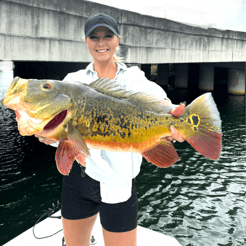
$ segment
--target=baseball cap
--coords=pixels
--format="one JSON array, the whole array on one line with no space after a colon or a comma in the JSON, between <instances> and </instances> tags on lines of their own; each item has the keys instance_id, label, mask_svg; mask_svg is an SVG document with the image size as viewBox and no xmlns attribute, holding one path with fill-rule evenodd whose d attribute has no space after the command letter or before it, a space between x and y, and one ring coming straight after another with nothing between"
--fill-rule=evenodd
<instances>
[{"instance_id":1,"label":"baseball cap","mask_svg":"<svg viewBox=\"0 0 246 246\"><path fill-rule=\"evenodd\" d=\"M118 25L115 19L105 14L101 13L98 14L93 16L87 19L86 23L85 24L85 33L86 39L90 34L96 27L103 26L109 28L115 35L119 35Z\"/></svg>"}]
</instances>

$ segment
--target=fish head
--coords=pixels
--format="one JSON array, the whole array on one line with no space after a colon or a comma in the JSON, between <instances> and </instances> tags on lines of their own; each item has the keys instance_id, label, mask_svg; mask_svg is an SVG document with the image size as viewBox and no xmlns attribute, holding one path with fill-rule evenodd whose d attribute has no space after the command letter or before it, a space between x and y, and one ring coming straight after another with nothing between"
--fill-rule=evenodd
<instances>
[{"instance_id":1,"label":"fish head","mask_svg":"<svg viewBox=\"0 0 246 246\"><path fill-rule=\"evenodd\" d=\"M16 76L12 82L4 98L1 103L7 107L14 110L16 114L16 118L20 134L24 136L42 132L46 134L55 131L57 131L72 118L73 104L71 98L67 95L61 92L59 85L59 81L49 80L23 79Z\"/></svg>"}]
</instances>

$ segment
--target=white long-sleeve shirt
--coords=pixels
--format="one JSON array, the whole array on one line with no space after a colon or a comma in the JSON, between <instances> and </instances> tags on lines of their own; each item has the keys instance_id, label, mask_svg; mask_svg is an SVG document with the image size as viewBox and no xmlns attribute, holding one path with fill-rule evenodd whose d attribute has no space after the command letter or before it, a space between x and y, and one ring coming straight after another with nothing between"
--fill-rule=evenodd
<instances>
[{"instance_id":1,"label":"white long-sleeve shirt","mask_svg":"<svg viewBox=\"0 0 246 246\"><path fill-rule=\"evenodd\" d=\"M140 171L140 167L142 162L142 154L126 152L114 152L95 149L90 148L90 155L86 160L86 174L92 178L100 182L100 188L102 201L106 203L117 203L126 201L131 197L132 179L136 177ZM118 69L115 79L123 89L130 90L136 92L146 92L155 95L160 98L167 98L167 96L163 89L155 83L148 80L147 79L142 71L137 67L127 68L124 63L117 62ZM98 79L98 75L93 68L93 63L90 63L87 68L73 73L69 73L64 79L64 81L77 81L88 84Z\"/></svg>"}]
</instances>

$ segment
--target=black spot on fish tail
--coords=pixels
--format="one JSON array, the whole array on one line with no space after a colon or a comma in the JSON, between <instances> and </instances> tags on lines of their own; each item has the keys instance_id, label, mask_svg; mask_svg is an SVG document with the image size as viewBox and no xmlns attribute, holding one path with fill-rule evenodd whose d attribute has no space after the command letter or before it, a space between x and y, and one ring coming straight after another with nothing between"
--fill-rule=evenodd
<instances>
[{"instance_id":1,"label":"black spot on fish tail","mask_svg":"<svg viewBox=\"0 0 246 246\"><path fill-rule=\"evenodd\" d=\"M180 120L181 123L184 121L181 117Z\"/></svg>"},{"instance_id":2,"label":"black spot on fish tail","mask_svg":"<svg viewBox=\"0 0 246 246\"><path fill-rule=\"evenodd\" d=\"M190 118L188 118L188 123L191 124Z\"/></svg>"},{"instance_id":3,"label":"black spot on fish tail","mask_svg":"<svg viewBox=\"0 0 246 246\"><path fill-rule=\"evenodd\" d=\"M193 124L197 126L199 122L199 120L198 116L196 116L192 115Z\"/></svg>"}]
</instances>

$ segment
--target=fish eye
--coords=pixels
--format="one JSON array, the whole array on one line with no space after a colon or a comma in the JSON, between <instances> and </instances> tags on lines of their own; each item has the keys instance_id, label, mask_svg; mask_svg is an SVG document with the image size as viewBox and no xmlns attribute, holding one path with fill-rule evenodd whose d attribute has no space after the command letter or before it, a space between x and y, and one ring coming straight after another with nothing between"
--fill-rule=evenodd
<instances>
[{"instance_id":1,"label":"fish eye","mask_svg":"<svg viewBox=\"0 0 246 246\"><path fill-rule=\"evenodd\" d=\"M46 89L51 89L51 84L46 82L46 83L43 84L43 88Z\"/></svg>"}]
</instances>

